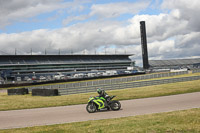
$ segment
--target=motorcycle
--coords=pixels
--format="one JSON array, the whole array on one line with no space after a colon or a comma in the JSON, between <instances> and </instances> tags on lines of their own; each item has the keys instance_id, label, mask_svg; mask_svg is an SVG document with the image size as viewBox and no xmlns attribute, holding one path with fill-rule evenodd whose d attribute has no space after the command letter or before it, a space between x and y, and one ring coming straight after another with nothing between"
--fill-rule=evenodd
<instances>
[{"instance_id":1,"label":"motorcycle","mask_svg":"<svg viewBox=\"0 0 200 133\"><path fill-rule=\"evenodd\" d=\"M111 100L115 97L117 96L108 96L106 99L102 97L98 97L98 96L96 97L90 97L88 101L88 103L86 107L86 109L88 112L89 113L93 113L97 111L106 109L108 110L112 109L110 110L116 111L120 109L121 108L121 104L120 102L116 100ZM105 102L106 101L108 102Z\"/></svg>"}]
</instances>

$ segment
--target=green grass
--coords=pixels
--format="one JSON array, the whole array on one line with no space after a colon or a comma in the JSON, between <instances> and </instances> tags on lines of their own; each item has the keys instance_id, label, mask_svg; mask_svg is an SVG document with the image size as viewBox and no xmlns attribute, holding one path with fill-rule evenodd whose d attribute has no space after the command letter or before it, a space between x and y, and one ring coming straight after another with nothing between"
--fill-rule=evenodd
<instances>
[{"instance_id":1,"label":"green grass","mask_svg":"<svg viewBox=\"0 0 200 133\"><path fill-rule=\"evenodd\" d=\"M48 107L59 106L71 105L87 103L89 97L97 95L97 93L73 94L75 95L52 96L50 97L35 96L27 95L9 95L9 96L5 93L0 93L0 111L7 110L27 109L34 108ZM196 80L194 81L181 82L175 83L167 84L152 86L143 87L119 90L108 91L106 92L110 95L117 95L116 99L121 100L134 99L151 97L162 96L178 94L194 92L200 92L200 80Z\"/></svg>"},{"instance_id":2,"label":"green grass","mask_svg":"<svg viewBox=\"0 0 200 133\"><path fill-rule=\"evenodd\" d=\"M61 124L46 126L41 126L24 128L16 129L0 130L0 133L28 133L26 132L35 133L107 133L105 132L114 133L118 132L123 133L199 133L200 131L200 108L196 109L193 109L181 111L168 112L166 113L161 113L145 115L136 116L120 118L101 120L92 121L80 122Z\"/></svg>"}]
</instances>

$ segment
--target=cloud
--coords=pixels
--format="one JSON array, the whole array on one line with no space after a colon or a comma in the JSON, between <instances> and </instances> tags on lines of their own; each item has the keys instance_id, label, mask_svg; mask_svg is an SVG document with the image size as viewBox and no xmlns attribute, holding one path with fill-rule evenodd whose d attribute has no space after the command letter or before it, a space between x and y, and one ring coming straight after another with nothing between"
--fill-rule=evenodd
<instances>
[{"instance_id":1,"label":"cloud","mask_svg":"<svg viewBox=\"0 0 200 133\"><path fill-rule=\"evenodd\" d=\"M186 28L190 30L199 31L200 29L200 20L199 16L200 10L199 5L200 7L200 1L198 0L194 0L190 1L186 0L165 0L162 5L163 10L164 9L169 9L173 11L171 12L178 11L179 13L179 20L187 20L188 22L188 24Z\"/></svg>"},{"instance_id":2,"label":"cloud","mask_svg":"<svg viewBox=\"0 0 200 133\"><path fill-rule=\"evenodd\" d=\"M16 47L20 53L22 50L21 54L25 53L29 53L31 48L36 53L44 54L45 48L49 54L57 54L60 48L62 54L68 53L83 53L85 50L85 53L104 53L106 48L107 54L112 54L116 53L124 54L122 53L135 54L132 60L136 60L139 64L141 62L140 26L139 21L146 21L147 38L149 51L149 59L168 59L177 58L200 57L199 48L200 50L200 19L198 15L200 12L200 4L198 0L189 1L183 0L163 0L162 7L163 12L157 15L139 14L138 13L148 7L149 3L142 2L136 3L120 2L122 3L95 4L91 6L90 11L86 14L76 15L72 14L62 21L64 25L66 25L74 21L83 21L95 16L97 17L89 21L85 21L84 23L78 23L61 28L52 30L50 29L43 29L26 32L7 34L0 34L0 49L8 53L14 53ZM12 21L20 21L43 12L55 10L61 5L60 1L43 1L44 3L37 1L33 3L25 0L20 0L24 5L11 4L14 8L8 9L8 5L5 4L5 9L0 8L8 17L4 20L0 18L0 24L5 25L12 23ZM78 13L86 8L82 6L78 6L80 1L75 1L71 3L65 3L65 11L69 9L67 13L73 12L78 10ZM134 15L133 17L127 20L119 21L112 19L128 13ZM75 5L71 9L69 5ZM25 13L20 13L25 10ZM0 13L1 16L4 13Z\"/></svg>"},{"instance_id":3,"label":"cloud","mask_svg":"<svg viewBox=\"0 0 200 133\"><path fill-rule=\"evenodd\" d=\"M5 1L1 1L0 6L0 28L4 28L5 26L9 25L14 22L21 21L25 21L27 17L28 18L38 15L38 14L52 11L58 8L58 4L57 1L53 0L48 0L50 1L44 0L36 0L32 1L22 0L7 0Z\"/></svg>"},{"instance_id":4,"label":"cloud","mask_svg":"<svg viewBox=\"0 0 200 133\"><path fill-rule=\"evenodd\" d=\"M97 50L101 47L110 47L110 45L114 45L120 47L134 43L134 40L129 39L130 35L129 35L125 32L128 31L128 27L122 27L121 23L115 22L106 22L102 23L101 21L94 21L96 22L83 23L63 28L52 30L43 29L26 32L9 34L0 34L0 47L8 53L13 53L14 49L16 48L20 49L25 53L30 50L31 47L34 51L40 51L41 53L46 49L50 51L51 52L56 51L60 49L66 53L70 53L72 49L74 53L78 53L86 49L93 52L93 54L96 48ZM111 53L114 53L114 49L113 52ZM139 37L138 40L139 42Z\"/></svg>"},{"instance_id":5,"label":"cloud","mask_svg":"<svg viewBox=\"0 0 200 133\"><path fill-rule=\"evenodd\" d=\"M134 28L136 28L137 23L142 20L146 21L147 38L149 51L149 55L150 59L164 59L185 58L200 57L199 49L200 47L200 39L199 41L200 35L200 20L198 16L200 12L199 5L200 7L200 2L197 0L192 1L176 0L166 0L162 3L162 7L165 11L164 12L157 15L137 15L133 17L133 18L129 20L132 26L135 25ZM138 61L141 58L136 56L135 56ZM141 54L141 50L138 50L137 53ZM137 35L138 33L140 31L137 31ZM138 25L137 28L138 30Z\"/></svg>"},{"instance_id":6,"label":"cloud","mask_svg":"<svg viewBox=\"0 0 200 133\"><path fill-rule=\"evenodd\" d=\"M126 2L111 3L107 4L96 4L91 7L90 17L91 16L96 15L102 18L112 18L120 16L122 14L130 13L131 14L136 14L140 12L140 11L145 9L150 3L148 1L145 1L141 2L134 3Z\"/></svg>"},{"instance_id":7,"label":"cloud","mask_svg":"<svg viewBox=\"0 0 200 133\"><path fill-rule=\"evenodd\" d=\"M148 38L148 42L149 40L151 42L155 40L159 40L161 41L171 37L178 34L184 34L187 30L188 29L184 29L187 25L188 21L185 20L181 21L180 22L176 15L172 14L164 14L162 13L158 15L137 15L129 21L135 25L137 24L137 26L140 21L146 21L146 29ZM138 29L139 29L138 25L137 28ZM139 32L138 30L137 33Z\"/></svg>"},{"instance_id":8,"label":"cloud","mask_svg":"<svg viewBox=\"0 0 200 133\"><path fill-rule=\"evenodd\" d=\"M132 2L117 2L113 3L99 4L93 4L90 9L91 11L86 15L72 16L72 15L67 17L67 18L63 20L63 24L66 25L74 21L81 21L94 17L98 17L98 19L110 19L118 17L120 17L120 15L127 14L131 14L133 15L138 13L146 8L150 3L150 2L146 0L146 1L134 3Z\"/></svg>"},{"instance_id":9,"label":"cloud","mask_svg":"<svg viewBox=\"0 0 200 133\"><path fill-rule=\"evenodd\" d=\"M70 16L63 20L62 23L63 25L67 25L72 22L75 21L82 21L87 19L90 17L87 15L82 15L78 16Z\"/></svg>"},{"instance_id":10,"label":"cloud","mask_svg":"<svg viewBox=\"0 0 200 133\"><path fill-rule=\"evenodd\" d=\"M78 10L81 11L83 7L79 4L87 3L85 2L91 2L87 0L88 1L82 1L77 0L70 2L66 2L62 0L20 0L1 0L0 3L0 29L4 28L9 25L15 22L21 22L29 20L27 19L38 15L39 15L43 13L48 13L57 10L66 10L66 8L68 13Z\"/></svg>"}]
</instances>

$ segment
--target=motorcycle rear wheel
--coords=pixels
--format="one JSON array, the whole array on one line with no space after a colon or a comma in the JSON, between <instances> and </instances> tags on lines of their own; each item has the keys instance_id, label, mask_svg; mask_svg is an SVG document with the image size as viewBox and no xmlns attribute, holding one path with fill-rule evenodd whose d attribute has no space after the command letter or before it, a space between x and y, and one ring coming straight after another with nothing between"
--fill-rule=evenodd
<instances>
[{"instance_id":1,"label":"motorcycle rear wheel","mask_svg":"<svg viewBox=\"0 0 200 133\"><path fill-rule=\"evenodd\" d=\"M114 100L114 102L113 100L110 106L110 107L113 111L117 111L118 110L121 108L121 103L118 101Z\"/></svg>"},{"instance_id":2,"label":"motorcycle rear wheel","mask_svg":"<svg viewBox=\"0 0 200 133\"><path fill-rule=\"evenodd\" d=\"M87 109L88 113L92 113L96 112L97 109L95 104L94 103L90 103L86 106L86 111Z\"/></svg>"}]
</instances>

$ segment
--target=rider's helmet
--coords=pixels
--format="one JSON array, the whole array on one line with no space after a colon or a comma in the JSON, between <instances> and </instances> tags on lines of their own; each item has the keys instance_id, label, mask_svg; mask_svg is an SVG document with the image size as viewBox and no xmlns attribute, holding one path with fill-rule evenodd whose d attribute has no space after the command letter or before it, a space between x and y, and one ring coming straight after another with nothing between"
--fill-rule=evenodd
<instances>
[{"instance_id":1,"label":"rider's helmet","mask_svg":"<svg viewBox=\"0 0 200 133\"><path fill-rule=\"evenodd\" d=\"M102 89L100 88L98 88L97 91L98 94L101 94L102 93Z\"/></svg>"}]
</instances>

